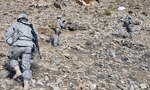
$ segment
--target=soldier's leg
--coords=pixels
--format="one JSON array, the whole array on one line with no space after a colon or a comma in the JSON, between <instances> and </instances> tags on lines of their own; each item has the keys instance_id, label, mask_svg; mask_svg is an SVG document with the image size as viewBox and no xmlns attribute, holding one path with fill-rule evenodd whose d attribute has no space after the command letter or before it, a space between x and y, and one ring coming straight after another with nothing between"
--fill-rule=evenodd
<instances>
[{"instance_id":1,"label":"soldier's leg","mask_svg":"<svg viewBox=\"0 0 150 90\"><path fill-rule=\"evenodd\" d=\"M58 44L59 46L62 45L62 39L59 34L58 39Z\"/></svg>"},{"instance_id":2,"label":"soldier's leg","mask_svg":"<svg viewBox=\"0 0 150 90\"><path fill-rule=\"evenodd\" d=\"M21 55L23 51L22 48L17 47L13 47L10 52L9 59L9 63L11 68L14 68L15 72L16 72L14 78L13 76L14 79L21 75L22 75L22 74L19 67L18 59L20 55Z\"/></svg>"},{"instance_id":3,"label":"soldier's leg","mask_svg":"<svg viewBox=\"0 0 150 90\"><path fill-rule=\"evenodd\" d=\"M127 27L127 31L128 33L130 38L132 39L132 27L130 26Z\"/></svg>"},{"instance_id":4,"label":"soldier's leg","mask_svg":"<svg viewBox=\"0 0 150 90\"><path fill-rule=\"evenodd\" d=\"M20 71L19 65L15 66L14 68L16 72L15 76L13 78L15 79L20 76L22 75L21 70Z\"/></svg>"},{"instance_id":5,"label":"soldier's leg","mask_svg":"<svg viewBox=\"0 0 150 90\"><path fill-rule=\"evenodd\" d=\"M31 80L32 76L32 72L30 68L31 66L32 60L33 62L32 57L32 53L31 55L32 51L32 48L30 47L26 47L26 51L22 56L22 62L23 74L22 75L24 83L24 90L28 90L29 88L29 81Z\"/></svg>"},{"instance_id":6,"label":"soldier's leg","mask_svg":"<svg viewBox=\"0 0 150 90\"><path fill-rule=\"evenodd\" d=\"M50 42L53 47L54 45L54 39L55 39L53 34L50 38Z\"/></svg>"},{"instance_id":7,"label":"soldier's leg","mask_svg":"<svg viewBox=\"0 0 150 90\"><path fill-rule=\"evenodd\" d=\"M61 33L61 30L58 28L55 29L55 34L57 35Z\"/></svg>"},{"instance_id":8,"label":"soldier's leg","mask_svg":"<svg viewBox=\"0 0 150 90\"><path fill-rule=\"evenodd\" d=\"M132 36L132 32L129 33L130 36L129 36L131 40L133 39Z\"/></svg>"},{"instance_id":9,"label":"soldier's leg","mask_svg":"<svg viewBox=\"0 0 150 90\"><path fill-rule=\"evenodd\" d=\"M56 46L54 47L58 46L58 35L55 35L54 38L53 42L53 46Z\"/></svg>"}]
</instances>

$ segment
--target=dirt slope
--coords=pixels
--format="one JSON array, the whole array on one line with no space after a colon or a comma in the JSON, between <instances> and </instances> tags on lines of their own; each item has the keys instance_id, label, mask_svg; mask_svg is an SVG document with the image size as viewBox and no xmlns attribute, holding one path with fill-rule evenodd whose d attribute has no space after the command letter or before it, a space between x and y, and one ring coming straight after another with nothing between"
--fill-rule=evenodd
<instances>
[{"instance_id":1,"label":"dirt slope","mask_svg":"<svg viewBox=\"0 0 150 90\"><path fill-rule=\"evenodd\" d=\"M150 1L148 0L100 0L101 3L95 2L94 6L88 7L87 8L80 3L76 0L44 0L46 1L39 4L33 0L32 1L28 0L25 1L21 0L0 0L0 40L3 40L3 34L7 27L12 24L15 20L17 15L22 12L26 12L29 16L29 18L39 31L41 37L47 37L53 32L50 28L50 23L57 15L61 15L65 19L67 23L66 27L61 35L62 39L62 45L58 47L53 47L42 39L40 41L40 50L43 58L40 60L37 55L34 61L33 68L33 76L31 90L150 90ZM7 58L7 54L10 47L4 43L0 41L0 90L21 90L22 88L21 83L11 80L6 77L8 73L3 66L6 62ZM128 34L123 26L122 27L123 23L119 20L124 17L129 16L133 19L135 25L133 29L133 39L128 38L123 38L124 35L128 37ZM118 11L117 9L119 6L123 6L127 8L122 11ZM107 15L106 9L111 11L111 15Z\"/></svg>"}]
</instances>

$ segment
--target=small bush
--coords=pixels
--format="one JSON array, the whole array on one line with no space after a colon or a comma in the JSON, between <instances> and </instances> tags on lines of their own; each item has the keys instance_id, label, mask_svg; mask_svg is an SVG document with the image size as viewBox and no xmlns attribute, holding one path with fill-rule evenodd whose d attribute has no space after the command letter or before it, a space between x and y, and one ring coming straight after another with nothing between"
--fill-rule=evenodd
<instances>
[{"instance_id":1,"label":"small bush","mask_svg":"<svg viewBox=\"0 0 150 90\"><path fill-rule=\"evenodd\" d=\"M95 32L89 32L90 37L91 36L94 36L95 34Z\"/></svg>"},{"instance_id":2,"label":"small bush","mask_svg":"<svg viewBox=\"0 0 150 90\"><path fill-rule=\"evenodd\" d=\"M104 13L106 14L104 15L110 16L112 14L112 10L110 9L105 9Z\"/></svg>"}]
</instances>

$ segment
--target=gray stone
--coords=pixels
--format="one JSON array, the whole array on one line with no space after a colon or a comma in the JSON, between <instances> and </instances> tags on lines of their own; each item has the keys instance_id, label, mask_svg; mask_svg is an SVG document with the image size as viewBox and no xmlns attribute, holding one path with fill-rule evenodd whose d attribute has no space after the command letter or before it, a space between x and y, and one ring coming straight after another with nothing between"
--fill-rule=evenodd
<instances>
[{"instance_id":1,"label":"gray stone","mask_svg":"<svg viewBox=\"0 0 150 90\"><path fill-rule=\"evenodd\" d=\"M94 44L95 43L91 40L87 40L85 44L85 45L89 46Z\"/></svg>"},{"instance_id":2,"label":"gray stone","mask_svg":"<svg viewBox=\"0 0 150 90\"><path fill-rule=\"evenodd\" d=\"M66 26L68 29L68 30L72 31L76 31L78 28L77 29L78 25L76 23L68 22L66 25Z\"/></svg>"},{"instance_id":3,"label":"gray stone","mask_svg":"<svg viewBox=\"0 0 150 90\"><path fill-rule=\"evenodd\" d=\"M121 83L117 83L116 85L119 89L124 90L128 90L128 88L122 84Z\"/></svg>"},{"instance_id":4,"label":"gray stone","mask_svg":"<svg viewBox=\"0 0 150 90\"><path fill-rule=\"evenodd\" d=\"M45 77L45 81L49 81L49 76L47 74Z\"/></svg>"},{"instance_id":5,"label":"gray stone","mask_svg":"<svg viewBox=\"0 0 150 90\"><path fill-rule=\"evenodd\" d=\"M121 57L122 62L123 61L125 61L129 60L128 57L124 56L125 57Z\"/></svg>"},{"instance_id":6,"label":"gray stone","mask_svg":"<svg viewBox=\"0 0 150 90\"><path fill-rule=\"evenodd\" d=\"M112 33L112 36L119 38L126 38L129 37L125 34L119 33L118 34Z\"/></svg>"},{"instance_id":7,"label":"gray stone","mask_svg":"<svg viewBox=\"0 0 150 90\"><path fill-rule=\"evenodd\" d=\"M95 83L89 82L89 84L90 90L95 90L97 86Z\"/></svg>"},{"instance_id":8,"label":"gray stone","mask_svg":"<svg viewBox=\"0 0 150 90\"><path fill-rule=\"evenodd\" d=\"M66 28L67 26L68 30L73 31L80 30L81 31L90 29L89 25L87 24L83 24L85 23L80 24L77 22L73 22L69 21L66 23Z\"/></svg>"},{"instance_id":9,"label":"gray stone","mask_svg":"<svg viewBox=\"0 0 150 90\"><path fill-rule=\"evenodd\" d=\"M95 0L99 3L100 3L100 0Z\"/></svg>"},{"instance_id":10,"label":"gray stone","mask_svg":"<svg viewBox=\"0 0 150 90\"><path fill-rule=\"evenodd\" d=\"M0 77L1 79L7 77L8 76L8 72L4 70L1 70L0 73Z\"/></svg>"},{"instance_id":11,"label":"gray stone","mask_svg":"<svg viewBox=\"0 0 150 90\"><path fill-rule=\"evenodd\" d=\"M36 87L36 80L32 79L29 81L30 86L32 87Z\"/></svg>"},{"instance_id":12,"label":"gray stone","mask_svg":"<svg viewBox=\"0 0 150 90\"><path fill-rule=\"evenodd\" d=\"M143 64L139 67L142 69L146 71L149 71L150 70L150 66L147 62L146 64Z\"/></svg>"},{"instance_id":13,"label":"gray stone","mask_svg":"<svg viewBox=\"0 0 150 90\"><path fill-rule=\"evenodd\" d=\"M0 53L0 57L2 58L8 56L6 54Z\"/></svg>"},{"instance_id":14,"label":"gray stone","mask_svg":"<svg viewBox=\"0 0 150 90\"><path fill-rule=\"evenodd\" d=\"M54 2L54 6L59 9L62 9L62 5L60 3Z\"/></svg>"},{"instance_id":15,"label":"gray stone","mask_svg":"<svg viewBox=\"0 0 150 90\"><path fill-rule=\"evenodd\" d=\"M147 58L150 58L150 51L146 52L145 52L143 56Z\"/></svg>"},{"instance_id":16,"label":"gray stone","mask_svg":"<svg viewBox=\"0 0 150 90\"><path fill-rule=\"evenodd\" d=\"M142 89L146 89L147 88L147 84L146 83L142 83L141 85L140 83L140 88Z\"/></svg>"},{"instance_id":17,"label":"gray stone","mask_svg":"<svg viewBox=\"0 0 150 90\"><path fill-rule=\"evenodd\" d=\"M45 86L42 79L39 79L36 84L40 87L44 87Z\"/></svg>"},{"instance_id":18,"label":"gray stone","mask_svg":"<svg viewBox=\"0 0 150 90\"><path fill-rule=\"evenodd\" d=\"M2 84L1 87L2 88L4 88L1 90L6 90L7 87L6 84Z\"/></svg>"}]
</instances>

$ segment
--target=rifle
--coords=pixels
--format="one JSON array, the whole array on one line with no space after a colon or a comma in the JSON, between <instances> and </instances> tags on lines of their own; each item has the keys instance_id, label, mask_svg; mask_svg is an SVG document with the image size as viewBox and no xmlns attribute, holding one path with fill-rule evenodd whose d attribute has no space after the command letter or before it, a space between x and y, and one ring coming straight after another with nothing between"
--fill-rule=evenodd
<instances>
[{"instance_id":1,"label":"rifle","mask_svg":"<svg viewBox=\"0 0 150 90\"><path fill-rule=\"evenodd\" d=\"M37 48L40 59L42 59L42 55L41 57L39 46L38 41L38 37L34 30L33 25L32 24L28 25L30 26L32 30L31 29L32 36L33 34L34 39L32 40L36 47Z\"/></svg>"}]
</instances>

